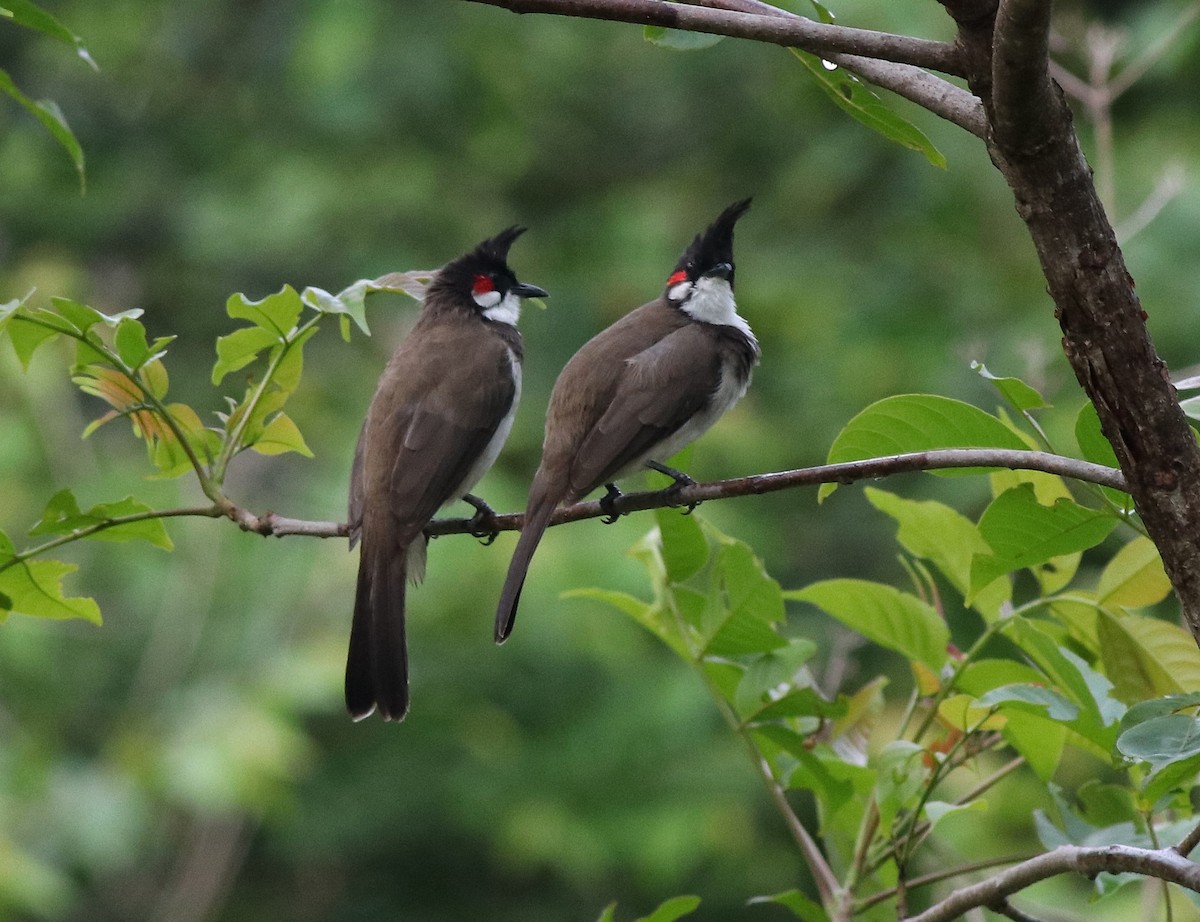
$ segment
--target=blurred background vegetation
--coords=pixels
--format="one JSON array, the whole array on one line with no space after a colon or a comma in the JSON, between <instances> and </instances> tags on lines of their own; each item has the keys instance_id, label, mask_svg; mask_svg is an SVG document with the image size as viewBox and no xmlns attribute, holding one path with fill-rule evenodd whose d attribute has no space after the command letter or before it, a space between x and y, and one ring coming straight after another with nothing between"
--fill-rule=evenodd
<instances>
[{"instance_id":1,"label":"blurred background vegetation","mask_svg":"<svg viewBox=\"0 0 1200 922\"><path fill-rule=\"evenodd\" d=\"M438 265L511 222L533 228L512 253L519 275L552 291L547 312L526 311L525 397L509 446L479 489L498 510L518 510L539 454L543 406L557 370L589 335L657 293L683 246L729 200L753 194L756 206L738 228L739 302L765 348L749 397L695 448L690 472L705 480L819 463L839 426L870 401L896 393L930 391L994 406L970 360L1038 384L1055 403L1047 426L1065 432L1080 403L1036 262L1007 190L977 141L896 100L950 160L943 172L840 115L785 51L727 40L704 52L678 54L646 45L636 27L511 14L466 3L248 0L178 4L62 0L45 6L86 39L98 75L58 44L0 21L0 63L30 95L58 101L88 155L86 196L57 145L16 105L0 105L0 298L70 296L107 312L140 307L150 335L180 334L168 362L174 396L207 411L224 406L209 384L214 338L230 329L223 302L235 290L257 299L287 283L338 290L358 278ZM410 597L414 709L404 725L350 724L340 700L356 560L340 541L264 540L211 520L173 522L174 554L136 546L74 544L64 556L82 566L70 586L100 600L105 626L12 617L0 629L0 917L39 919L592 919L614 898L628 916L684 891L705 898L696 919L784 918L779 907L744 907L748 897L804 885L800 862L745 759L692 675L631 624L596 604L558 600L566 588L596 584L644 594L638 566L623 555L651 522L638 515L606 528L595 521L550 532L532 571L516 636L502 649L491 644L491 615L514 536L486 548L463 536L435 543L427 583ZM1159 350L1174 370L1194 363L1200 232L1198 42L1190 33L1116 107L1116 221L1133 212L1172 163L1185 169L1184 192L1126 246ZM25 375L8 348L0 352L0 526L19 540L55 490L72 484L83 506L134 494L161 505L199 501L189 481L144 481L143 449L117 424L81 443L79 430L102 409L73 390L65 371L71 354L41 351ZM368 305L374 336L344 344L330 328L306 348L306 378L289 409L318 457L240 458L229 491L249 509L312 519L341 519L354 436L387 355L414 317L413 301L378 295ZM754 546L786 588L831 575L903 580L889 526L852 487L818 508L811 490L711 504L701 513ZM1126 29L1131 50L1149 44L1184 5L1060 3L1065 63L1090 22ZM936 3L850 0L834 8L844 24L950 38L949 22ZM891 664L799 610L792 627L821 641L829 670L851 684ZM911 477L889 487L980 507L985 483Z\"/></svg>"}]
</instances>

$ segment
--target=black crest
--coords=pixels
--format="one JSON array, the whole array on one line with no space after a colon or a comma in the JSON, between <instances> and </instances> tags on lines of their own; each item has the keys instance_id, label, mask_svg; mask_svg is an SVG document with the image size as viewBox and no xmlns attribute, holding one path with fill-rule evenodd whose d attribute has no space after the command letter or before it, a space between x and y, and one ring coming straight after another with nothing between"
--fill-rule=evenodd
<instances>
[{"instance_id":1,"label":"black crest","mask_svg":"<svg viewBox=\"0 0 1200 922\"><path fill-rule=\"evenodd\" d=\"M430 284L431 291L437 287L445 287L468 292L476 275L483 274L495 276L506 281L505 289L516 281L515 275L507 264L507 256L513 242L527 230L525 226L514 225L481 242L472 250L447 264L439 271Z\"/></svg>"},{"instance_id":2,"label":"black crest","mask_svg":"<svg viewBox=\"0 0 1200 922\"><path fill-rule=\"evenodd\" d=\"M702 233L697 235L681 257L675 271L683 271L693 281L714 267L722 263L734 264L733 253L733 232L736 222L749 208L752 200L747 198L729 205Z\"/></svg>"}]
</instances>

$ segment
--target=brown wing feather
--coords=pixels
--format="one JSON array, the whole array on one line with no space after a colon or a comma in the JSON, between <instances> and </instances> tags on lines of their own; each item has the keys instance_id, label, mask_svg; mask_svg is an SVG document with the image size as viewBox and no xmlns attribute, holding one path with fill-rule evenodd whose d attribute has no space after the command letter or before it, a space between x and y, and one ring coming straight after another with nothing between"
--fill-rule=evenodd
<instances>
[{"instance_id":1,"label":"brown wing feather","mask_svg":"<svg viewBox=\"0 0 1200 922\"><path fill-rule=\"evenodd\" d=\"M571 474L571 492L582 495L622 474L624 469L681 427L703 407L719 384L721 371L719 357L705 331L695 324L676 329L652 346L626 360L618 378L616 389L604 413L580 445Z\"/></svg>"}]
</instances>

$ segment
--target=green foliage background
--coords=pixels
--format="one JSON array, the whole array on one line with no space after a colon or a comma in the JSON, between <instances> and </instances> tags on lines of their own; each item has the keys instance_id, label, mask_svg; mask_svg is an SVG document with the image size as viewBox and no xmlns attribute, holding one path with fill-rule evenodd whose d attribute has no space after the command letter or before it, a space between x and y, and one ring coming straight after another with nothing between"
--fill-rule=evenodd
<instances>
[{"instance_id":1,"label":"green foliage background","mask_svg":"<svg viewBox=\"0 0 1200 922\"><path fill-rule=\"evenodd\" d=\"M514 220L533 228L512 254L518 273L552 291L547 312L526 312L526 389L513 438L480 491L499 509L518 509L537 459L546 394L561 364L594 331L655 294L684 244L728 201L752 193L756 206L738 229L739 301L765 348L749 397L696 447L689 470L704 479L820 463L842 424L874 399L904 392L936 392L991 407L994 392L968 368L972 358L1035 383L1056 402L1046 424L1069 427L1079 404L1032 248L978 142L896 101L949 159L944 172L845 118L785 51L730 41L687 55L649 46L635 27L512 15L463 2L48 3L46 6L85 38L99 74L52 43L0 27L0 65L32 96L57 100L87 153L87 196L62 151L22 109L0 105L0 298L69 296L110 313L139 306L151 337L173 334L172 394L204 411L224 408L209 387L213 340L230 329L224 301L235 290L257 299L288 284L338 290L358 278L435 266ZM209 519L172 522L173 554L139 546L77 543L65 555L82 566L69 585L100 600L105 626L10 617L0 631L0 909L16 918L591 919L614 897L626 912L646 912L671 893L701 893L697 920L782 916L744 899L804 884L785 832L695 677L628 621L597 603L558 598L578 585L645 593L639 566L624 553L652 524L638 515L606 528L593 521L550 533L534 565L515 638L495 649L489 623L513 536L486 548L460 536L434 544L427 583L411 597L414 711L402 727L348 723L339 692L356 558L340 542L266 541ZM200 500L188 481L142 481L144 450L114 425L80 443L79 432L103 408L78 394L62 371L71 354L39 353L25 376L7 347L0 352L0 528L22 534L60 487L73 484L83 507L134 493L161 506ZM288 406L316 458L241 456L230 469L229 492L250 509L313 519L341 519L354 436L384 360L414 314L410 300L377 294L368 308L374 336L343 343L328 332L306 347L306 378ZM850 487L818 507L811 490L709 505L705 517L753 546L785 587L833 577L902 580L890 523ZM1168 162L1196 171L1199 63L1193 34L1117 107L1117 223L1147 195ZM1200 197L1195 182L1126 248L1159 350L1173 369L1193 363ZM843 23L948 38L939 6L861 0L837 10ZM792 629L826 635L820 658L859 677L896 665L796 609ZM987 500L984 482L908 477L888 486L911 497L936 495L975 514ZM1175 5L1159 3L1124 20L1135 44L1158 33Z\"/></svg>"}]
</instances>

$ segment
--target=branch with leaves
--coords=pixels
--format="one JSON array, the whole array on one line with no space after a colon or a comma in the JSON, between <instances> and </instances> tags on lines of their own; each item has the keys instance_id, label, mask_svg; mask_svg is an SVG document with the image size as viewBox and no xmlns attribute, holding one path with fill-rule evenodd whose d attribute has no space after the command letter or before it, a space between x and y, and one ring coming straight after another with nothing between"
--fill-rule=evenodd
<instances>
[{"instance_id":1,"label":"branch with leaves","mask_svg":"<svg viewBox=\"0 0 1200 922\"><path fill-rule=\"evenodd\" d=\"M110 409L86 427L84 437L116 419L128 419L134 435L145 443L150 464L161 478L193 474L209 505L156 510L131 497L82 510L69 488L53 495L28 535L46 540L18 550L9 537L0 532L0 610L100 620L93 599L66 597L61 579L74 568L65 562L39 559L47 553L77 540L144 541L169 550L172 546L164 521L189 516L228 519L245 531L267 536L346 537L346 523L298 519L271 512L257 515L228 496L223 486L231 463L246 449L268 455L291 451L311 457L311 450L284 407L302 379L303 350L323 319L336 318L347 338L353 323L365 331L364 299L370 291L399 291L420 299L430 272L408 272L358 282L335 295L311 287L298 294L291 286L256 302L238 294L227 299L227 315L245 324L217 340L212 382L217 387L231 374L258 362L262 371L249 377L241 398L226 397L227 408L214 414L219 425L208 426L193 407L168 400L170 381L164 358L174 337L148 338L138 310L107 316L81 303L55 297L48 308L34 308L19 300L0 306L0 335L7 335L24 367L43 344L62 337L76 343L72 379L83 392L108 404ZM1022 469L1067 477L1095 489L1124 490L1124 480L1102 451L1084 460L1030 447L1027 440L998 418L958 401L927 395L904 395L880 401L856 416L836 438L825 465L624 495L603 507L598 500L579 502L556 512L554 525L589 519L822 484L822 498L838 485L915 471ZM437 520L427 528L428 536L520 530L524 516L514 513L479 518ZM1031 413L1045 402L1038 393L1015 378L997 378L980 368L1012 408L1033 425ZM1107 500L1120 515L1120 497ZM1081 441L1092 451L1096 439Z\"/></svg>"}]
</instances>

